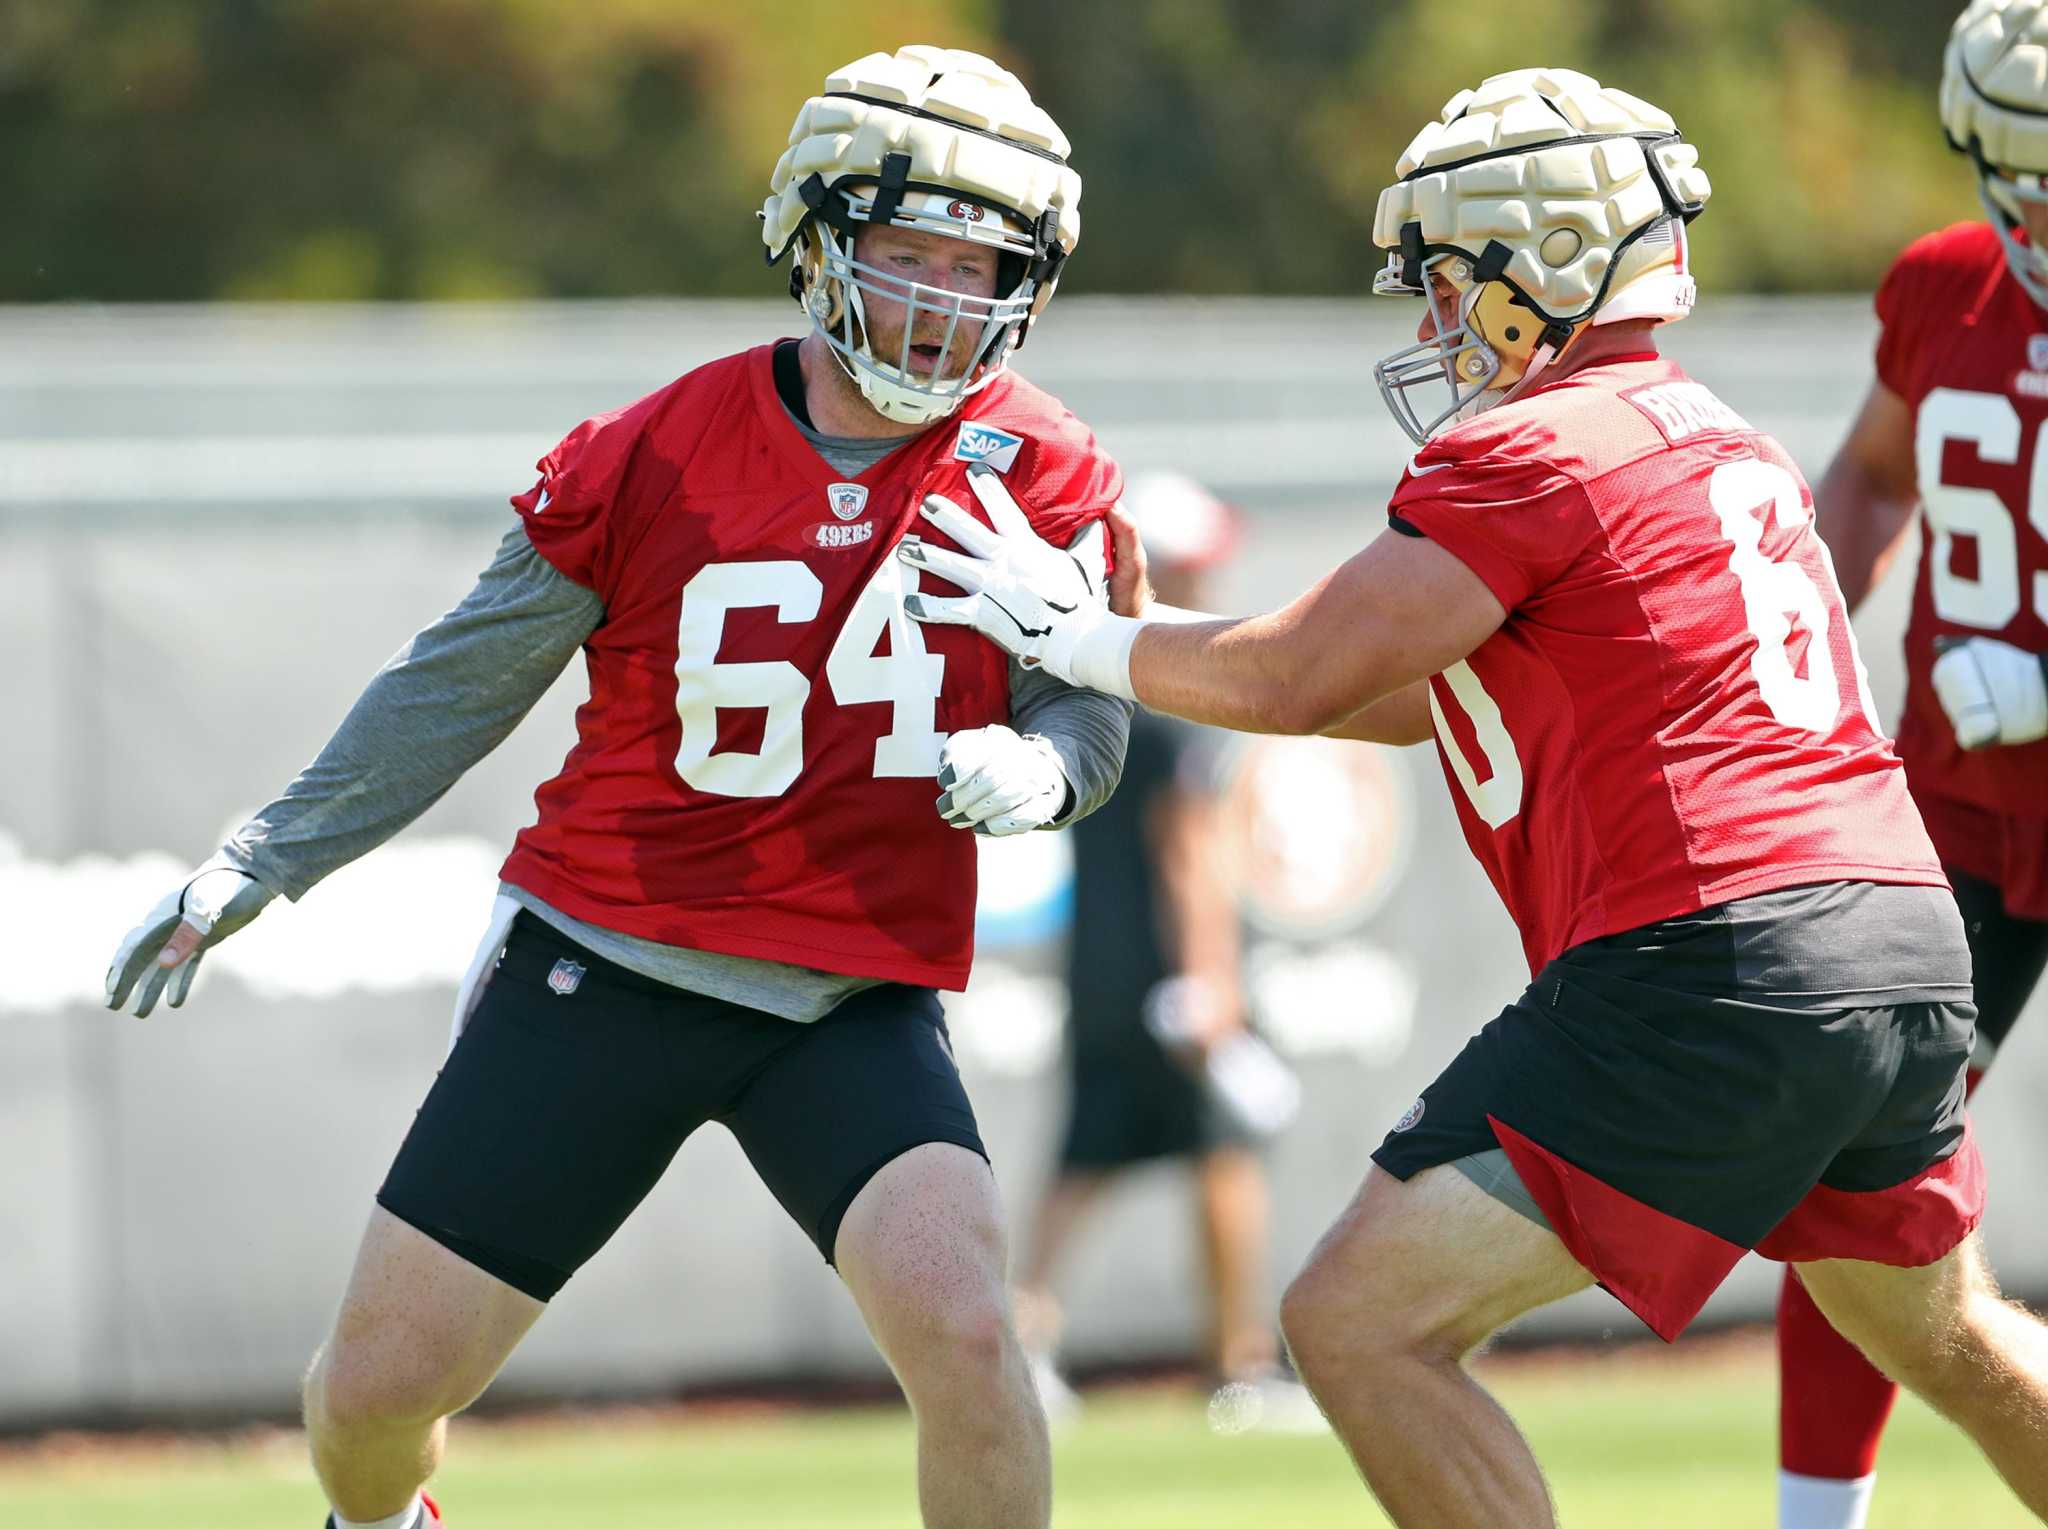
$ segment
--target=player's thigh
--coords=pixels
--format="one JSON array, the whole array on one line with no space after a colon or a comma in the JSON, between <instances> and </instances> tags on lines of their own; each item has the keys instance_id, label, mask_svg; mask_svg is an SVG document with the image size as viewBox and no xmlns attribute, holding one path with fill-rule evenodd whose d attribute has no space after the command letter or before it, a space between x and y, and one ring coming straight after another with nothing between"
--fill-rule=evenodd
<instances>
[{"instance_id":1,"label":"player's thigh","mask_svg":"<svg viewBox=\"0 0 2048 1529\"><path fill-rule=\"evenodd\" d=\"M2006 911L2001 887L1950 867L1948 871L1971 951L1974 995L1977 1010L1978 1048L1971 1065L1979 1071L1987 1068L1997 1048L2003 1044L2048 966L2048 922L2016 917Z\"/></svg>"},{"instance_id":2,"label":"player's thigh","mask_svg":"<svg viewBox=\"0 0 2048 1529\"><path fill-rule=\"evenodd\" d=\"M1859 1260L1839 1259L1800 1263L1798 1270L1802 1283L1832 1325L1893 1377L1909 1382L1939 1368L1956 1347L1957 1335L1969 1319L1971 1302L1980 1297L1997 1298L1997 1286L1983 1252L1980 1234L1972 1233L1938 1260L1909 1268Z\"/></svg>"},{"instance_id":3,"label":"player's thigh","mask_svg":"<svg viewBox=\"0 0 2048 1529\"><path fill-rule=\"evenodd\" d=\"M936 995L926 989L889 983L854 995L817 1023L802 1027L753 1077L734 1106L717 1117L731 1129L759 1176L827 1260L834 1263L848 1210L872 1180L904 1154L930 1144L952 1145L985 1176L987 1154L955 1062Z\"/></svg>"},{"instance_id":4,"label":"player's thigh","mask_svg":"<svg viewBox=\"0 0 2048 1529\"><path fill-rule=\"evenodd\" d=\"M545 1308L542 1302L495 1277L379 1207L373 1207L331 1335L315 1368L311 1399L316 1411L342 1422L359 1415L440 1416L468 1405L485 1388Z\"/></svg>"},{"instance_id":5,"label":"player's thigh","mask_svg":"<svg viewBox=\"0 0 2048 1529\"><path fill-rule=\"evenodd\" d=\"M1296 1349L1422 1347L1461 1356L1511 1320L1590 1285L1592 1276L1553 1233L1490 1195L1452 1164L1420 1170L1404 1181L1375 1166L1354 1198L1320 1240L1283 1303L1283 1323Z\"/></svg>"}]
</instances>

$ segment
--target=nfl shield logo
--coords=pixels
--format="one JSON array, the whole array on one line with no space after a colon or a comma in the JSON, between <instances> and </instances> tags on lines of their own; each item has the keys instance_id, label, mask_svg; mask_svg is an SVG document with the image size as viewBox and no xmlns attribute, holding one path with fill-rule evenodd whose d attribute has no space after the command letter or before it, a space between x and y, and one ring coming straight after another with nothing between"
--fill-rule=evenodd
<instances>
[{"instance_id":1,"label":"nfl shield logo","mask_svg":"<svg viewBox=\"0 0 2048 1529\"><path fill-rule=\"evenodd\" d=\"M865 486L853 483L834 483L827 488L828 502L833 513L842 521L850 521L861 515L867 506L868 490Z\"/></svg>"},{"instance_id":2,"label":"nfl shield logo","mask_svg":"<svg viewBox=\"0 0 2048 1529\"><path fill-rule=\"evenodd\" d=\"M559 996L568 996L575 992L586 972L586 966L565 958L558 961L548 975L547 984L552 991Z\"/></svg>"},{"instance_id":3,"label":"nfl shield logo","mask_svg":"<svg viewBox=\"0 0 2048 1529\"><path fill-rule=\"evenodd\" d=\"M2028 368L2036 372L2048 372L2048 335L2038 334L2029 337L2027 346Z\"/></svg>"}]
</instances>

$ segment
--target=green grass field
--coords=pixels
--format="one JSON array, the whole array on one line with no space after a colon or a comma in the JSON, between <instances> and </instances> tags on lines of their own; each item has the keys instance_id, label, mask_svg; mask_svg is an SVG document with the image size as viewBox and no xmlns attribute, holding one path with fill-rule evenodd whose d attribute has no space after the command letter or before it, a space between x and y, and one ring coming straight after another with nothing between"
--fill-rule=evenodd
<instances>
[{"instance_id":1,"label":"green grass field","mask_svg":"<svg viewBox=\"0 0 2048 1529\"><path fill-rule=\"evenodd\" d=\"M457 1426L449 1465L436 1485L454 1529L897 1529L916 1525L909 1421L899 1409L702 1411L684 1407ZM1752 1338L1685 1346L1669 1354L1632 1346L1610 1357L1521 1356L1485 1364L1490 1381L1535 1441L1570 1529L1767 1529L1773 1519L1774 1386L1767 1345ZM1213 1435L1197 1392L1149 1388L1089 1393L1083 1415L1056 1436L1057 1525L1064 1529L1316 1529L1384 1524L1329 1436ZM0 1454L0 1524L9 1529L317 1529L322 1510L294 1434L227 1441L188 1440L163 1445L66 1439ZM1935 1524L2001 1529L2029 1521L1966 1440L1910 1400L1901 1404L1886 1443L1872 1529L1920 1529Z\"/></svg>"}]
</instances>

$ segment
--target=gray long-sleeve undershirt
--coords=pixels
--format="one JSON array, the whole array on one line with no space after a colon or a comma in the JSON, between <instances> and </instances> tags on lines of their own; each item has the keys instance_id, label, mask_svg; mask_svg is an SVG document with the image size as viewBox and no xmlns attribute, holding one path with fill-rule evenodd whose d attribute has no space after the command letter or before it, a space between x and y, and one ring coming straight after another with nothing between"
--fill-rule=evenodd
<instances>
[{"instance_id":1,"label":"gray long-sleeve undershirt","mask_svg":"<svg viewBox=\"0 0 2048 1529\"><path fill-rule=\"evenodd\" d=\"M548 564L517 525L461 604L415 636L375 676L314 762L231 837L224 853L266 886L294 900L328 874L373 849L420 815L514 729L605 618L601 599ZM797 1021L813 1021L876 979L663 944L577 920L519 886L500 890L557 929L606 958L657 981ZM1127 703L1064 685L1011 663L1012 726L1050 741L1073 792L1063 824L1092 812L1116 788L1131 720ZM803 431L835 470L853 477L901 443L824 437Z\"/></svg>"}]
</instances>

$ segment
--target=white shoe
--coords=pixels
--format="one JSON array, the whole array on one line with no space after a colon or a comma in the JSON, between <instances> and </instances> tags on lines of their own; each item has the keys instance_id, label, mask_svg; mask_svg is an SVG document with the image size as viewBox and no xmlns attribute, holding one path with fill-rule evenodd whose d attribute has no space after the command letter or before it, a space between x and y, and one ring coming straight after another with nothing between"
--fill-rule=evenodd
<instances>
[{"instance_id":1,"label":"white shoe","mask_svg":"<svg viewBox=\"0 0 2048 1529\"><path fill-rule=\"evenodd\" d=\"M1320 1434L1329 1431L1329 1424L1312 1395L1299 1381L1276 1375L1255 1382L1264 1402L1258 1426L1262 1431L1290 1434Z\"/></svg>"}]
</instances>

